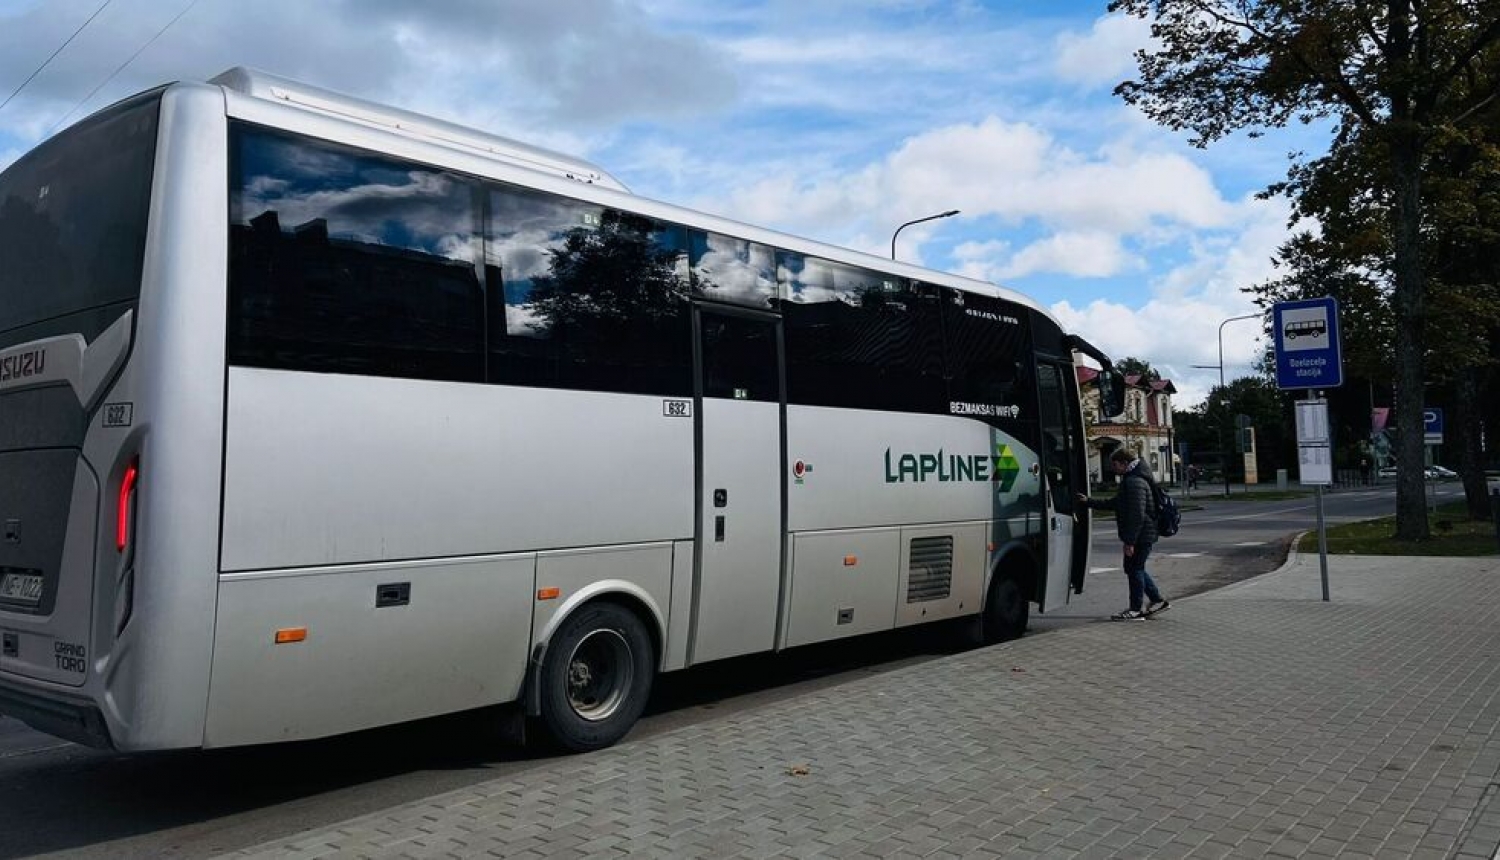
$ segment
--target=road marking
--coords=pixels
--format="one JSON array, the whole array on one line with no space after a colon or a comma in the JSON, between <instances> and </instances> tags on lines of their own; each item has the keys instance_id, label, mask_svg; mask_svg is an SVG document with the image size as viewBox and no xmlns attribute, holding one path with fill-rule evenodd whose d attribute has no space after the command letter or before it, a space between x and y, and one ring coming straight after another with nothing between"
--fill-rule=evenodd
<instances>
[{"instance_id":1,"label":"road marking","mask_svg":"<svg viewBox=\"0 0 1500 860\"><path fill-rule=\"evenodd\" d=\"M1242 547L1247 547L1262 546L1267 543L1263 541L1253 541L1251 542L1243 542L1235 544L1235 546Z\"/></svg>"},{"instance_id":2,"label":"road marking","mask_svg":"<svg viewBox=\"0 0 1500 860\"><path fill-rule=\"evenodd\" d=\"M1175 558L1196 558L1205 555L1205 553L1199 552L1180 552L1178 553L1169 553L1165 554L1166 557Z\"/></svg>"},{"instance_id":3,"label":"road marking","mask_svg":"<svg viewBox=\"0 0 1500 860\"><path fill-rule=\"evenodd\" d=\"M1090 574L1108 572L1118 570L1121 568L1115 567L1097 567L1089 569Z\"/></svg>"},{"instance_id":4,"label":"road marking","mask_svg":"<svg viewBox=\"0 0 1500 860\"><path fill-rule=\"evenodd\" d=\"M1193 517L1192 524L1208 524L1232 521L1260 519L1280 516L1301 511L1312 511L1316 503L1310 500L1286 507L1258 511L1254 513L1222 516ZM1456 490L1451 491L1445 485L1434 497L1445 500L1461 496ZM1366 515L1350 515L1346 521L1363 521L1392 515L1389 513ZM1359 493L1341 493L1337 495L1345 498L1364 497L1375 495L1387 495L1383 492L1373 493L1361 492Z\"/></svg>"}]
</instances>

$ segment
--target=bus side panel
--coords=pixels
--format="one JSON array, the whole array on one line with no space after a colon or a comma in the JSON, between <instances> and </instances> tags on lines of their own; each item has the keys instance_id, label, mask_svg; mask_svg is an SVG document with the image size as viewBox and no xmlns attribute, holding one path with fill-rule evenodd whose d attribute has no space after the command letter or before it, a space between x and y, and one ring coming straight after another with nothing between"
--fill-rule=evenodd
<instances>
[{"instance_id":1,"label":"bus side panel","mask_svg":"<svg viewBox=\"0 0 1500 860\"><path fill-rule=\"evenodd\" d=\"M519 695L527 664L535 555L522 555L451 562L327 569L284 575L230 575L223 577L214 658L212 693L205 745L213 747L315 738L514 700ZM301 640L277 644L277 631L301 631Z\"/></svg>"},{"instance_id":2,"label":"bus side panel","mask_svg":"<svg viewBox=\"0 0 1500 860\"><path fill-rule=\"evenodd\" d=\"M201 746L203 738L218 585L219 501L221 486L226 249L225 240L227 137L222 91L212 86L178 85L164 95L138 317L133 347L122 376L103 399L131 406L129 428L103 428L107 409L95 413L85 454L105 482L99 537L100 562L95 575L109 587L96 589L93 667L102 678L96 692L116 748L131 750ZM119 558L113 546L120 480L127 461L139 456L140 474L134 497L134 576L118 590ZM128 603L129 619L116 637Z\"/></svg>"},{"instance_id":3,"label":"bus side panel","mask_svg":"<svg viewBox=\"0 0 1500 860\"><path fill-rule=\"evenodd\" d=\"M691 422L664 416L661 399L640 396L236 368L230 369L223 562L226 572L661 541L686 538L693 533L693 443Z\"/></svg>"},{"instance_id":4,"label":"bus side panel","mask_svg":"<svg viewBox=\"0 0 1500 860\"><path fill-rule=\"evenodd\" d=\"M793 542L791 617L785 636L789 646L847 634L835 615L829 621L824 603L840 591L826 591L841 575L830 567L868 550L853 543L861 528L893 526L890 558L880 561L886 611L881 629L976 613L981 610L991 559L985 543L1001 546L1017 538L1041 534L1044 510L1035 440L1012 435L984 420L970 417L793 406L788 409L789 458L803 467L789 488L789 521ZM863 557L848 575L877 576ZM1033 424L1011 420L1016 432L1034 438ZM816 545L803 541L806 532L818 532ZM850 542L842 553L834 543L846 537ZM803 603L811 598L820 602L811 608Z\"/></svg>"},{"instance_id":5,"label":"bus side panel","mask_svg":"<svg viewBox=\"0 0 1500 860\"><path fill-rule=\"evenodd\" d=\"M901 529L886 528L797 534L792 537L793 571L785 648L856 635L888 630L893 626Z\"/></svg>"},{"instance_id":6,"label":"bus side panel","mask_svg":"<svg viewBox=\"0 0 1500 860\"><path fill-rule=\"evenodd\" d=\"M794 463L801 461L806 469L789 487L789 530L793 532L892 525L915 525L999 520L1040 516L1040 480L1034 448L980 420L966 417L793 406L788 408L788 457Z\"/></svg>"},{"instance_id":7,"label":"bus side panel","mask_svg":"<svg viewBox=\"0 0 1500 860\"><path fill-rule=\"evenodd\" d=\"M691 608L693 592L693 573L695 565L695 540L683 540L674 543L673 552L672 592L668 613L668 634L662 662L662 671L675 671L686 667L691 626Z\"/></svg>"}]
</instances>

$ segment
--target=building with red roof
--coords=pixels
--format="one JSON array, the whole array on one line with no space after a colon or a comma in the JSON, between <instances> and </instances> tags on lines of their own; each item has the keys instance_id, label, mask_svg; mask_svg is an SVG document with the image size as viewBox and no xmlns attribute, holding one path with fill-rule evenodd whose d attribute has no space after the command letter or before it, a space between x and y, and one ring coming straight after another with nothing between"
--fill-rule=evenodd
<instances>
[{"instance_id":1,"label":"building with red roof","mask_svg":"<svg viewBox=\"0 0 1500 860\"><path fill-rule=\"evenodd\" d=\"M1138 451L1161 482L1178 481L1178 459L1174 453L1172 414L1172 397L1178 392L1172 382L1166 379L1152 379L1136 374L1126 375L1125 411L1111 420L1101 417L1097 379L1100 371L1086 367L1078 367L1077 371L1083 403L1084 418L1089 450L1089 470L1092 482L1113 482L1114 476L1107 467L1108 459L1115 449L1125 446Z\"/></svg>"}]
</instances>

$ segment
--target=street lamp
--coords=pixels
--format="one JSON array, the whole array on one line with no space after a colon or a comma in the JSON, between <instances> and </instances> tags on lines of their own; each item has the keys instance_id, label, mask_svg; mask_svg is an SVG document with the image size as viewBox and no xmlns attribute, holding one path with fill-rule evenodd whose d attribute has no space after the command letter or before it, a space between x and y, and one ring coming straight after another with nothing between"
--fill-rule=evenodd
<instances>
[{"instance_id":1,"label":"street lamp","mask_svg":"<svg viewBox=\"0 0 1500 860\"><path fill-rule=\"evenodd\" d=\"M1250 319L1260 319L1264 317L1264 313L1255 313L1227 318L1220 323L1218 329L1218 356L1219 360L1217 365L1191 365L1192 367L1204 369L1217 368L1219 375L1219 388L1224 389L1224 369L1222 335L1224 326L1231 322ZM1227 447L1224 443L1223 434L1224 427L1220 426L1219 431L1221 450L1221 468L1224 480L1224 493L1227 498L1230 494L1230 486L1227 465L1227 451L1222 450Z\"/></svg>"},{"instance_id":2,"label":"street lamp","mask_svg":"<svg viewBox=\"0 0 1500 860\"><path fill-rule=\"evenodd\" d=\"M1205 369L1216 368L1219 372L1219 379L1220 387L1224 388L1224 370L1222 336L1224 326L1230 322L1249 319L1264 319L1264 313L1255 313L1227 318L1220 323L1218 329L1218 353L1219 363L1215 365L1192 365L1192 367Z\"/></svg>"},{"instance_id":3,"label":"street lamp","mask_svg":"<svg viewBox=\"0 0 1500 860\"><path fill-rule=\"evenodd\" d=\"M959 214L960 210L955 209L906 222L898 227L892 235L891 244L891 259L896 260L896 240L901 230L908 226L919 223L953 216Z\"/></svg>"}]
</instances>

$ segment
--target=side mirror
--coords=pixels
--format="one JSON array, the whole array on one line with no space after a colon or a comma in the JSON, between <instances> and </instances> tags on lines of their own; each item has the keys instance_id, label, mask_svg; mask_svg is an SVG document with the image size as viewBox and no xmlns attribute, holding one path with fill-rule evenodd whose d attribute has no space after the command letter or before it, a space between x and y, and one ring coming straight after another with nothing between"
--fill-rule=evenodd
<instances>
[{"instance_id":1,"label":"side mirror","mask_svg":"<svg viewBox=\"0 0 1500 860\"><path fill-rule=\"evenodd\" d=\"M1101 371L1098 380L1102 416L1106 418L1116 418L1125 411L1125 383L1123 375L1112 367Z\"/></svg>"}]
</instances>

